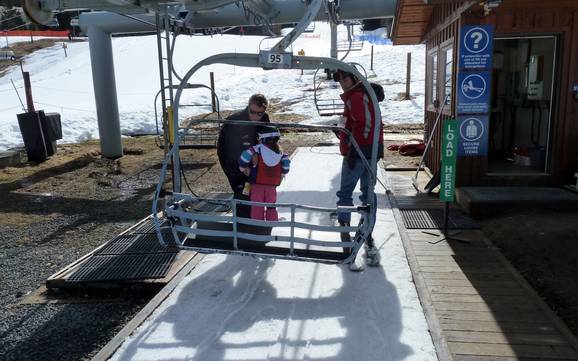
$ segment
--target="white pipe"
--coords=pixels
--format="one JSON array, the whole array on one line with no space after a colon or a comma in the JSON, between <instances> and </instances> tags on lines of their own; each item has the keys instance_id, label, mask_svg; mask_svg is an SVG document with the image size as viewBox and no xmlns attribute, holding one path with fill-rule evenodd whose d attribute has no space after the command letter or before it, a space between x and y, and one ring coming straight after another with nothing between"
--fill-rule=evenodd
<instances>
[{"instance_id":1,"label":"white pipe","mask_svg":"<svg viewBox=\"0 0 578 361\"><path fill-rule=\"evenodd\" d=\"M154 30L151 26L120 15L106 12L82 13L79 20L80 27L88 34L93 81L101 150L102 155L107 158L117 158L123 155L117 95L114 68L111 34L119 32L140 32ZM151 16L141 18L150 22Z\"/></svg>"},{"instance_id":2,"label":"white pipe","mask_svg":"<svg viewBox=\"0 0 578 361\"><path fill-rule=\"evenodd\" d=\"M108 158L116 158L123 155L118 106L111 39L111 35L96 26L90 26L88 32L92 71L98 123L102 156Z\"/></svg>"},{"instance_id":3,"label":"white pipe","mask_svg":"<svg viewBox=\"0 0 578 361\"><path fill-rule=\"evenodd\" d=\"M185 20L186 27L195 28L223 27L236 26L248 26L252 25L251 18L247 19L243 8L235 4L231 4L212 11L202 12L190 11ZM352 20L393 17L395 15L397 0L341 0L339 14L341 20ZM304 2L293 0L269 0L273 8L279 10L278 14L272 18L267 20L272 24L296 23L303 17L307 7ZM329 20L323 8L317 15L316 20Z\"/></svg>"}]
</instances>

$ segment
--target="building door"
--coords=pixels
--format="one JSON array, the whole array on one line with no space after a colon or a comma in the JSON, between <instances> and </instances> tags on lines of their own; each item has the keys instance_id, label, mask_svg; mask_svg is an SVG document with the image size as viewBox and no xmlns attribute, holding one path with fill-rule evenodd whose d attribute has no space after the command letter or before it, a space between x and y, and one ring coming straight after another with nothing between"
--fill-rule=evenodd
<instances>
[{"instance_id":1,"label":"building door","mask_svg":"<svg viewBox=\"0 0 578 361\"><path fill-rule=\"evenodd\" d=\"M490 127L488 165L488 174L535 174L548 172L548 153L550 146L550 133L554 100L554 90L555 70L557 62L557 38L553 36L538 37L510 38L495 39L492 99L492 112L490 118Z\"/></svg>"}]
</instances>

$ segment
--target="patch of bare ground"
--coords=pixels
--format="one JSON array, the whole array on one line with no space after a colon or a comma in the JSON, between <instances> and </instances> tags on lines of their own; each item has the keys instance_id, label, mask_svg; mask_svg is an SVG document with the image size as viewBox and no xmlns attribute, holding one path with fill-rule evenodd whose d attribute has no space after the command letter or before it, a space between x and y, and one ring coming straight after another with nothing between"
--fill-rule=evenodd
<instances>
[{"instance_id":1,"label":"patch of bare ground","mask_svg":"<svg viewBox=\"0 0 578 361\"><path fill-rule=\"evenodd\" d=\"M389 124L384 124L384 133L390 133L397 134L401 133L406 134L415 134L419 135L423 134L424 128L424 123L415 123L393 124Z\"/></svg>"},{"instance_id":2,"label":"patch of bare ground","mask_svg":"<svg viewBox=\"0 0 578 361\"><path fill-rule=\"evenodd\" d=\"M421 159L421 155L413 155L409 156L400 154L399 151L393 150L388 150L387 147L391 145L400 145L403 141L396 141L384 140L384 163L387 168L404 169L416 169L419 165Z\"/></svg>"}]
</instances>

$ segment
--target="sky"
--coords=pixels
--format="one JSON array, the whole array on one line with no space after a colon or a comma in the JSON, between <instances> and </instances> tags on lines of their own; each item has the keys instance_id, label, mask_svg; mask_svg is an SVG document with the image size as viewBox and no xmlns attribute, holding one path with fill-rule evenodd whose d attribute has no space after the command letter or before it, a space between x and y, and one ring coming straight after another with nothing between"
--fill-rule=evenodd
<instances>
[{"instance_id":1,"label":"sky","mask_svg":"<svg viewBox=\"0 0 578 361\"><path fill-rule=\"evenodd\" d=\"M98 132L88 42L67 43L66 58L61 41L52 47L36 51L23 59L23 70L30 72L35 109L47 112L59 112L62 118L63 138L59 143L69 143L98 138ZM249 96L254 93L264 93L269 99L289 105L284 112L299 114L305 117L304 124L336 124L336 117L322 117L318 115L313 99L314 71L286 70L267 70L224 65L214 65L200 69L190 82L209 84L209 72L214 71L216 92L222 110L236 110L244 107ZM374 55L373 72L370 63L371 43L365 41L361 51L351 52L344 61L361 63L371 80L384 86L386 100L380 104L384 123L423 123L423 110L425 82L425 47L418 46L373 45ZM155 36L112 38L121 130L123 135L156 134L154 99L160 86ZM175 69L181 77L197 62L209 56L222 52L256 52L274 45L279 39L266 39L262 37L233 35L193 36L180 35L177 39L174 56ZM16 116L26 105L20 66L12 66L0 80L0 151L23 144ZM329 25L318 22L313 33L304 33L289 49L295 54L302 49L310 56L329 56L330 46ZM180 116L210 112L210 93L206 90L188 90L183 93L182 105L197 105L181 109ZM317 75L321 85L318 97L322 99L339 99L340 88L335 82L324 80L321 70ZM412 53L411 95L416 99L404 101L392 100L400 93L405 92L406 59L408 51ZM29 37L0 37L0 46L19 41L30 41ZM339 40L346 39L346 29L339 27Z\"/></svg>"}]
</instances>

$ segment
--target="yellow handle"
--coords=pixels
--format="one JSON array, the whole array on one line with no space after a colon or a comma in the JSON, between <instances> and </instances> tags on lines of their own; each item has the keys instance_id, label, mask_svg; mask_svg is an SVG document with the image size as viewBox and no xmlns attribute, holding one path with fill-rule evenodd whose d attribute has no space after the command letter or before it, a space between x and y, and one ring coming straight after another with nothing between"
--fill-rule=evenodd
<instances>
[{"instance_id":1,"label":"yellow handle","mask_svg":"<svg viewBox=\"0 0 578 361\"><path fill-rule=\"evenodd\" d=\"M174 136L173 129L174 131L173 118L173 111L172 106L168 106L167 108L168 128L169 142L171 145L174 144Z\"/></svg>"}]
</instances>

